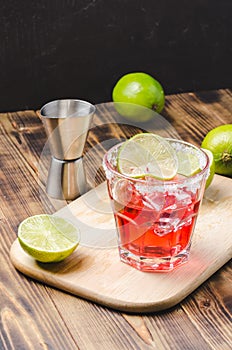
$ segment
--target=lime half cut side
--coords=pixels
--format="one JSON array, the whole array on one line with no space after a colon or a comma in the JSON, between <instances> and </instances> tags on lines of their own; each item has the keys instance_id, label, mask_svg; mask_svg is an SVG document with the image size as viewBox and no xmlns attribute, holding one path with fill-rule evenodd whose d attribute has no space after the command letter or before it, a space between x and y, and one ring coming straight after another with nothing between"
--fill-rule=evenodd
<instances>
[{"instance_id":1,"label":"lime half cut side","mask_svg":"<svg viewBox=\"0 0 232 350\"><path fill-rule=\"evenodd\" d=\"M158 135L150 133L142 133L134 136L122 144L118 154L117 164L119 173L129 177L136 178L153 177L162 180L170 180L176 175L178 167L178 161L175 150L173 148L165 139Z\"/></svg>"},{"instance_id":2,"label":"lime half cut side","mask_svg":"<svg viewBox=\"0 0 232 350\"><path fill-rule=\"evenodd\" d=\"M19 226L18 231L18 239L21 246L25 251L35 259L41 262L56 262L61 261L70 255L76 248L79 242L79 230L72 224L68 221L60 217L44 214L37 215L26 218Z\"/></svg>"}]
</instances>

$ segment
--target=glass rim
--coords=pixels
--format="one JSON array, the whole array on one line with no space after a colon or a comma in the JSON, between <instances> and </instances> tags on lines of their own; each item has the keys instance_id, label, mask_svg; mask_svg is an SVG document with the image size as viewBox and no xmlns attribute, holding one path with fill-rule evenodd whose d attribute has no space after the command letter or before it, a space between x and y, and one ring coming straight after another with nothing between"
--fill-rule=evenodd
<instances>
[{"instance_id":1,"label":"glass rim","mask_svg":"<svg viewBox=\"0 0 232 350\"><path fill-rule=\"evenodd\" d=\"M173 180L174 179L168 180L164 180L151 177L148 177L144 179L132 177L125 175L114 169L110 162L108 158L109 155L113 153L113 151L121 146L126 140L122 142L118 143L109 149L105 154L103 158L103 163L107 168L109 171L115 175L130 181L145 184L147 183L148 178L151 179L153 184L162 184L164 183L168 185L179 184L187 182L196 179L205 173L209 167L209 157L204 150L188 142L182 140L169 138L165 138L165 140L180 143L184 145L188 146L194 149L203 154L206 160L206 164L202 170L190 176Z\"/></svg>"}]
</instances>

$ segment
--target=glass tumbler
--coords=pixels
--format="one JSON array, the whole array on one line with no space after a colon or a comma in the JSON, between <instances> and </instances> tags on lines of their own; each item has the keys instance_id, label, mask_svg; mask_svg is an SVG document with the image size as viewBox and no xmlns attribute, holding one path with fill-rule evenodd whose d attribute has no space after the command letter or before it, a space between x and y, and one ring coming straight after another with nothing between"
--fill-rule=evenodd
<instances>
[{"instance_id":1,"label":"glass tumbler","mask_svg":"<svg viewBox=\"0 0 232 350\"><path fill-rule=\"evenodd\" d=\"M204 151L190 144L179 140L167 139L178 154L178 152L194 153L197 157L199 161L199 172L191 176L187 177L178 174L171 180L158 180L150 177L142 178L131 178L120 173L117 168L117 158L119 149L122 144L119 144L110 149L105 155L103 161L103 166L106 175L108 190L115 219L117 231L119 255L121 261L130 265L139 270L151 272L160 271L169 271L187 262L189 258L192 237L199 210L200 204L203 196L205 185L209 170L209 161L208 157Z\"/></svg>"}]
</instances>

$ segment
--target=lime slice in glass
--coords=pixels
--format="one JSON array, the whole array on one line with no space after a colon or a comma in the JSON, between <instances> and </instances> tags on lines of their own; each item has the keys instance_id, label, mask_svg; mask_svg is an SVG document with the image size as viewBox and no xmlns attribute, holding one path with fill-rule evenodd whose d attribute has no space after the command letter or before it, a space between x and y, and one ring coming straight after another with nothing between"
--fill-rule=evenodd
<instances>
[{"instance_id":1,"label":"lime slice in glass","mask_svg":"<svg viewBox=\"0 0 232 350\"><path fill-rule=\"evenodd\" d=\"M134 136L122 144L121 148L120 148L117 161L118 171L124 175L134 178L152 177L163 180L170 180L176 175L178 167L178 160L175 151L168 141L158 135L150 133L142 133Z\"/></svg>"},{"instance_id":2,"label":"lime slice in glass","mask_svg":"<svg viewBox=\"0 0 232 350\"><path fill-rule=\"evenodd\" d=\"M188 177L193 175L199 172L200 171L199 164L199 159L197 155L197 150L196 153L185 152L180 150L180 151L177 152L178 164L178 168L177 173L184 176Z\"/></svg>"},{"instance_id":3,"label":"lime slice in glass","mask_svg":"<svg viewBox=\"0 0 232 350\"><path fill-rule=\"evenodd\" d=\"M73 224L62 218L55 216L44 214L37 215L26 218L19 226L18 231L18 239L21 246L27 253L40 262L57 262L62 260L69 256L76 248L79 242L79 231Z\"/></svg>"},{"instance_id":4,"label":"lime slice in glass","mask_svg":"<svg viewBox=\"0 0 232 350\"><path fill-rule=\"evenodd\" d=\"M205 188L208 188L212 182L213 178L215 174L215 163L214 159L213 154L210 150L202 148L203 151L208 155L209 159L209 168L210 170L209 175L206 181L206 185Z\"/></svg>"}]
</instances>

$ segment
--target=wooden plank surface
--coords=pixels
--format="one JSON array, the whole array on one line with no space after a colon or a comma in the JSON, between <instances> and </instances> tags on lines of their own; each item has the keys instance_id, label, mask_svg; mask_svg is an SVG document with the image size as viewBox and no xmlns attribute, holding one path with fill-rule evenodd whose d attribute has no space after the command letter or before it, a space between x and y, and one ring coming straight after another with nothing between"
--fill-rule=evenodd
<instances>
[{"instance_id":1,"label":"wooden plank surface","mask_svg":"<svg viewBox=\"0 0 232 350\"><path fill-rule=\"evenodd\" d=\"M105 182L54 214L72 221L80 230L80 243L74 254L64 261L57 264L44 264L38 263L23 251L17 239L13 244L10 252L11 260L17 269L28 276L44 283L97 303L120 311L136 313L154 312L167 309L174 306L185 298L214 273L232 258L232 180L215 174L212 185L205 193L194 234L189 262L184 266L169 273L143 273L120 262L118 253L115 226L107 191L107 187ZM103 212L103 207L108 208ZM98 199L96 202L96 191Z\"/></svg>"},{"instance_id":2,"label":"wooden plank surface","mask_svg":"<svg viewBox=\"0 0 232 350\"><path fill-rule=\"evenodd\" d=\"M40 158L46 142L44 130L34 111L24 111L5 114L1 114L0 123L1 199L0 216L1 229L0 242L0 313L1 317L0 332L0 349L106 349L204 349L230 349L232 340L231 333L231 278L232 266L229 262L179 305L170 310L153 315L139 316L119 313L75 297L31 280L15 270L9 258L9 250L16 237L18 224L27 216L45 212L54 214L63 204L52 201L46 196L44 184L39 173ZM181 138L199 145L204 136L211 128L224 123L232 123L231 111L232 95L229 89L196 94L190 93L168 96L163 115L175 128ZM131 129L125 125L122 129L110 124L107 128L99 127L91 130L86 147L86 152L105 138L111 135L118 138L130 136ZM104 120L114 122L106 104L99 107L102 112L95 117L96 124ZM104 144L100 142L100 147L86 159L87 166L93 163L92 156L97 164L104 151ZM93 180L88 172L90 180L95 185L103 181L103 172L98 169Z\"/></svg>"}]
</instances>

